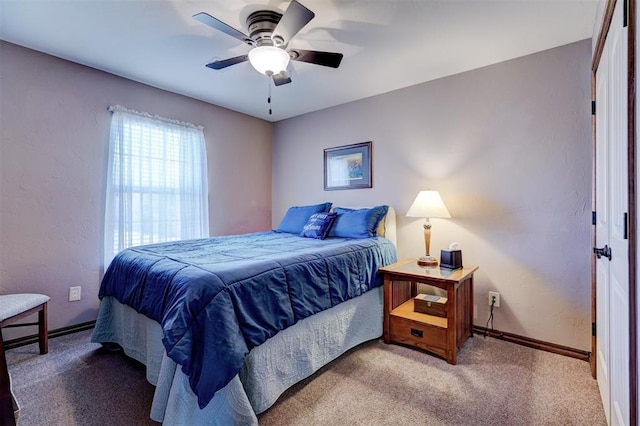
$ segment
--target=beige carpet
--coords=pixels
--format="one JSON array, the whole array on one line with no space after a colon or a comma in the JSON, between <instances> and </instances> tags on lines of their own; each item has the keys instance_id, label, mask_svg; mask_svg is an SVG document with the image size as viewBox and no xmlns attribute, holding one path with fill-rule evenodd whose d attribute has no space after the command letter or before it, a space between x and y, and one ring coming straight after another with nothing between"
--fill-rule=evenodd
<instances>
[{"instance_id":1,"label":"beige carpet","mask_svg":"<svg viewBox=\"0 0 640 426\"><path fill-rule=\"evenodd\" d=\"M317 373L311 378L291 388L280 398L279 402L259 418L261 425L495 425L606 425L596 381L590 375L589 364L578 360L476 335L466 342L458 358L458 365L449 365L445 361L420 351L376 341L364 344Z\"/></svg>"},{"instance_id":2,"label":"beige carpet","mask_svg":"<svg viewBox=\"0 0 640 426\"><path fill-rule=\"evenodd\" d=\"M466 342L458 358L458 365L452 366L440 359L422 352L395 345L386 345L378 340L361 345L286 392L272 408L258 418L261 425L579 425L606 425L595 379L591 378L586 362L527 348L493 339L477 336ZM62 425L66 426L117 425L156 425L148 417L154 387L146 382L143 367L119 353L107 352L89 341L91 330L50 340L50 354L40 356L36 344L9 350L7 356L16 394L21 405L19 426Z\"/></svg>"}]
</instances>

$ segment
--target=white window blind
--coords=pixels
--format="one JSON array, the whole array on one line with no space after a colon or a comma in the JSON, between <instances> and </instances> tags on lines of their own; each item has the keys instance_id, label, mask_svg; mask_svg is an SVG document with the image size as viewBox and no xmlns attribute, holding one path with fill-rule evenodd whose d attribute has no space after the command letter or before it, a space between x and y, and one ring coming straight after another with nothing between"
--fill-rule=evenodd
<instances>
[{"instance_id":1,"label":"white window blind","mask_svg":"<svg viewBox=\"0 0 640 426\"><path fill-rule=\"evenodd\" d=\"M128 110L119 106L112 106L112 113L106 198L105 229L105 269L118 251L132 246L208 236L208 201L206 155L203 127Z\"/></svg>"}]
</instances>

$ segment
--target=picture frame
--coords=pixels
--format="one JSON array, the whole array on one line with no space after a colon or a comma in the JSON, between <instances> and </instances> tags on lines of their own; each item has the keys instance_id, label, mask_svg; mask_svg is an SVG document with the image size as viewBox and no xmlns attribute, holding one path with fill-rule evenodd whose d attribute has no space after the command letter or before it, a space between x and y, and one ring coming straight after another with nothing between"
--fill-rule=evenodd
<instances>
[{"instance_id":1,"label":"picture frame","mask_svg":"<svg viewBox=\"0 0 640 426\"><path fill-rule=\"evenodd\" d=\"M368 141L360 143L324 149L324 190L338 190L372 188L372 142Z\"/></svg>"}]
</instances>

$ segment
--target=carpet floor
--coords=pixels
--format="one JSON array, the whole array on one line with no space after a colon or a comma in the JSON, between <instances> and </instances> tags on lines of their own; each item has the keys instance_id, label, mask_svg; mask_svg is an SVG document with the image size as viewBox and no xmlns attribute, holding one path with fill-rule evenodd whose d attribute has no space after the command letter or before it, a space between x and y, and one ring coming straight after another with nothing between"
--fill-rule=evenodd
<instances>
[{"instance_id":1,"label":"carpet floor","mask_svg":"<svg viewBox=\"0 0 640 426\"><path fill-rule=\"evenodd\" d=\"M606 425L596 381L591 377L588 363L494 339L477 336L467 341L459 354L456 366L423 352L375 340L359 346L284 393L276 404L258 417L261 425L534 425ZM126 357L120 352L108 352L90 341L91 330L50 339L50 354L39 356L37 344L8 350L7 355L14 393L20 404L19 426L60 425L158 425L148 417L154 389L146 380L144 366Z\"/></svg>"}]
</instances>

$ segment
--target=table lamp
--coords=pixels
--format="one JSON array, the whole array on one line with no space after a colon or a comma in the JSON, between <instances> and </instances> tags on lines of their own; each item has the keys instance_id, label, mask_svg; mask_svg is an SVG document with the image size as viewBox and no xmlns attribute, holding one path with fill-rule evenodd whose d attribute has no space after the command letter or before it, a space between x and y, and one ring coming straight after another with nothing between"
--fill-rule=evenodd
<instances>
[{"instance_id":1,"label":"table lamp","mask_svg":"<svg viewBox=\"0 0 640 426\"><path fill-rule=\"evenodd\" d=\"M425 190L419 192L413 203L406 214L407 217L425 217L424 229L425 249L425 256L420 257L417 262L421 266L435 266L439 263L436 258L430 255L430 249L431 227L430 218L449 218L451 217L438 192L434 190Z\"/></svg>"}]
</instances>

